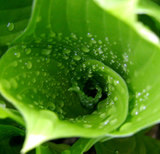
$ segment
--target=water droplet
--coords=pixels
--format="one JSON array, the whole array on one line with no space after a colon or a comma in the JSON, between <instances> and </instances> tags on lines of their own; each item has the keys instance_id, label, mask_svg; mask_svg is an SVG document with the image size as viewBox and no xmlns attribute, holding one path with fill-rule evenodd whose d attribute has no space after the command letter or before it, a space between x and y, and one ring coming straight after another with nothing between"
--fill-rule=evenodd
<instances>
[{"instance_id":1,"label":"water droplet","mask_svg":"<svg viewBox=\"0 0 160 154\"><path fill-rule=\"evenodd\" d=\"M30 54L31 52L31 48L26 48L25 51L26 54Z\"/></svg>"},{"instance_id":2,"label":"water droplet","mask_svg":"<svg viewBox=\"0 0 160 154\"><path fill-rule=\"evenodd\" d=\"M25 64L27 68L27 69L31 69L32 67L32 63L30 61L26 63Z\"/></svg>"},{"instance_id":3,"label":"water droplet","mask_svg":"<svg viewBox=\"0 0 160 154\"><path fill-rule=\"evenodd\" d=\"M63 58L65 60L69 59L69 57L65 55Z\"/></svg>"},{"instance_id":4,"label":"water droplet","mask_svg":"<svg viewBox=\"0 0 160 154\"><path fill-rule=\"evenodd\" d=\"M26 74L24 72L22 75L23 78L26 78Z\"/></svg>"},{"instance_id":5,"label":"water droplet","mask_svg":"<svg viewBox=\"0 0 160 154\"><path fill-rule=\"evenodd\" d=\"M72 57L74 58L73 59L77 61L78 61L82 58L80 56L76 55Z\"/></svg>"},{"instance_id":6,"label":"water droplet","mask_svg":"<svg viewBox=\"0 0 160 154\"><path fill-rule=\"evenodd\" d=\"M124 62L128 62L128 57L127 53L125 53L123 54Z\"/></svg>"},{"instance_id":7,"label":"water droplet","mask_svg":"<svg viewBox=\"0 0 160 154\"><path fill-rule=\"evenodd\" d=\"M109 41L108 37L106 37L105 40L108 41Z\"/></svg>"},{"instance_id":8,"label":"water droplet","mask_svg":"<svg viewBox=\"0 0 160 154\"><path fill-rule=\"evenodd\" d=\"M12 88L11 87L10 83L6 80L4 79L2 79L1 82L2 86L8 89Z\"/></svg>"},{"instance_id":9,"label":"water droplet","mask_svg":"<svg viewBox=\"0 0 160 154\"><path fill-rule=\"evenodd\" d=\"M60 107L63 107L64 106L64 102L62 101L60 101L59 104Z\"/></svg>"},{"instance_id":10,"label":"water droplet","mask_svg":"<svg viewBox=\"0 0 160 154\"><path fill-rule=\"evenodd\" d=\"M108 115L112 115L116 112L116 108L114 106L112 107L107 111ZM109 102L112 104L110 105L113 105L113 101Z\"/></svg>"},{"instance_id":11,"label":"water droplet","mask_svg":"<svg viewBox=\"0 0 160 154\"><path fill-rule=\"evenodd\" d=\"M63 53L68 54L72 51L68 49L64 49L63 52Z\"/></svg>"},{"instance_id":12,"label":"water droplet","mask_svg":"<svg viewBox=\"0 0 160 154\"><path fill-rule=\"evenodd\" d=\"M91 33L87 33L87 37L92 37L92 34Z\"/></svg>"},{"instance_id":13,"label":"water droplet","mask_svg":"<svg viewBox=\"0 0 160 154\"><path fill-rule=\"evenodd\" d=\"M18 95L17 94L17 99L20 100L22 100L22 96Z\"/></svg>"},{"instance_id":14,"label":"water droplet","mask_svg":"<svg viewBox=\"0 0 160 154\"><path fill-rule=\"evenodd\" d=\"M146 109L146 107L143 103L140 107L140 111L142 111Z\"/></svg>"},{"instance_id":15,"label":"water droplet","mask_svg":"<svg viewBox=\"0 0 160 154\"><path fill-rule=\"evenodd\" d=\"M55 37L56 35L56 33L52 32L50 33L50 37Z\"/></svg>"},{"instance_id":16,"label":"water droplet","mask_svg":"<svg viewBox=\"0 0 160 154\"><path fill-rule=\"evenodd\" d=\"M57 65L58 67L62 66L62 63L59 63L58 61Z\"/></svg>"},{"instance_id":17,"label":"water droplet","mask_svg":"<svg viewBox=\"0 0 160 154\"><path fill-rule=\"evenodd\" d=\"M93 39L95 38L91 38L91 43L96 44L97 43L96 40Z\"/></svg>"},{"instance_id":18,"label":"water droplet","mask_svg":"<svg viewBox=\"0 0 160 154\"><path fill-rule=\"evenodd\" d=\"M76 39L77 38L75 34L73 33L71 33L71 38Z\"/></svg>"},{"instance_id":19,"label":"water droplet","mask_svg":"<svg viewBox=\"0 0 160 154\"><path fill-rule=\"evenodd\" d=\"M100 113L100 118L105 118L106 117L106 113L102 113L101 115Z\"/></svg>"},{"instance_id":20,"label":"water droplet","mask_svg":"<svg viewBox=\"0 0 160 154\"><path fill-rule=\"evenodd\" d=\"M87 47L82 47L81 50L86 53L90 51Z\"/></svg>"},{"instance_id":21,"label":"water droplet","mask_svg":"<svg viewBox=\"0 0 160 154\"><path fill-rule=\"evenodd\" d=\"M21 56L20 52L18 52L16 53L13 54L18 58Z\"/></svg>"},{"instance_id":22,"label":"water droplet","mask_svg":"<svg viewBox=\"0 0 160 154\"><path fill-rule=\"evenodd\" d=\"M7 25L8 32L9 30L10 32L14 30L15 26L14 27L14 23L10 23L10 21Z\"/></svg>"},{"instance_id":23,"label":"water droplet","mask_svg":"<svg viewBox=\"0 0 160 154\"><path fill-rule=\"evenodd\" d=\"M114 41L113 44L116 45L118 43Z\"/></svg>"},{"instance_id":24,"label":"water droplet","mask_svg":"<svg viewBox=\"0 0 160 154\"><path fill-rule=\"evenodd\" d=\"M50 58L46 58L46 63L49 63L50 62Z\"/></svg>"},{"instance_id":25,"label":"water droplet","mask_svg":"<svg viewBox=\"0 0 160 154\"><path fill-rule=\"evenodd\" d=\"M56 109L54 108L56 108L54 103L52 102L48 102L48 104L47 104L50 110L52 110L52 111Z\"/></svg>"},{"instance_id":26,"label":"water droplet","mask_svg":"<svg viewBox=\"0 0 160 154\"><path fill-rule=\"evenodd\" d=\"M114 80L114 85L120 84L119 83L119 81L118 80Z\"/></svg>"},{"instance_id":27,"label":"water droplet","mask_svg":"<svg viewBox=\"0 0 160 154\"><path fill-rule=\"evenodd\" d=\"M48 45L48 49L49 47L51 50L52 46L53 45Z\"/></svg>"},{"instance_id":28,"label":"water droplet","mask_svg":"<svg viewBox=\"0 0 160 154\"><path fill-rule=\"evenodd\" d=\"M137 99L140 95L141 97L141 93L139 92L136 93L136 97Z\"/></svg>"},{"instance_id":29,"label":"water droplet","mask_svg":"<svg viewBox=\"0 0 160 154\"><path fill-rule=\"evenodd\" d=\"M86 128L91 128L93 126L89 124L87 124L82 125Z\"/></svg>"},{"instance_id":30,"label":"water droplet","mask_svg":"<svg viewBox=\"0 0 160 154\"><path fill-rule=\"evenodd\" d=\"M119 151L117 150L116 149L115 154L119 154Z\"/></svg>"},{"instance_id":31,"label":"water droplet","mask_svg":"<svg viewBox=\"0 0 160 154\"><path fill-rule=\"evenodd\" d=\"M100 44L104 43L100 40L97 42Z\"/></svg>"},{"instance_id":32,"label":"water droplet","mask_svg":"<svg viewBox=\"0 0 160 154\"><path fill-rule=\"evenodd\" d=\"M116 119L114 119L110 121L110 124L113 125L116 123L117 123L118 120Z\"/></svg>"},{"instance_id":33,"label":"water droplet","mask_svg":"<svg viewBox=\"0 0 160 154\"><path fill-rule=\"evenodd\" d=\"M12 64L13 67L17 67L18 65L17 61L14 61Z\"/></svg>"},{"instance_id":34,"label":"water droplet","mask_svg":"<svg viewBox=\"0 0 160 154\"><path fill-rule=\"evenodd\" d=\"M26 48L26 45L24 45L20 46L24 49Z\"/></svg>"},{"instance_id":35,"label":"water droplet","mask_svg":"<svg viewBox=\"0 0 160 154\"><path fill-rule=\"evenodd\" d=\"M52 50L47 49L43 49L41 53L43 54L41 55L49 55L50 54Z\"/></svg>"},{"instance_id":36,"label":"water droplet","mask_svg":"<svg viewBox=\"0 0 160 154\"><path fill-rule=\"evenodd\" d=\"M120 127L120 131L125 131L129 130L133 127L131 122L128 122L126 123Z\"/></svg>"},{"instance_id":37,"label":"water droplet","mask_svg":"<svg viewBox=\"0 0 160 154\"><path fill-rule=\"evenodd\" d=\"M10 81L10 83L13 88L17 88L18 85L15 79L12 78Z\"/></svg>"},{"instance_id":38,"label":"water droplet","mask_svg":"<svg viewBox=\"0 0 160 154\"><path fill-rule=\"evenodd\" d=\"M6 106L7 105L3 102L5 101L0 100L0 107L1 107L5 108Z\"/></svg>"},{"instance_id":39,"label":"water droplet","mask_svg":"<svg viewBox=\"0 0 160 154\"><path fill-rule=\"evenodd\" d=\"M118 97L114 97L114 101L117 101L118 99Z\"/></svg>"},{"instance_id":40,"label":"water droplet","mask_svg":"<svg viewBox=\"0 0 160 154\"><path fill-rule=\"evenodd\" d=\"M139 113L137 108L133 108L135 109L132 109L131 114L133 116L140 114Z\"/></svg>"},{"instance_id":41,"label":"water droplet","mask_svg":"<svg viewBox=\"0 0 160 154\"><path fill-rule=\"evenodd\" d=\"M38 71L36 71L36 75L39 76L40 72Z\"/></svg>"},{"instance_id":42,"label":"water droplet","mask_svg":"<svg viewBox=\"0 0 160 154\"><path fill-rule=\"evenodd\" d=\"M36 79L34 78L32 80L34 84L36 81Z\"/></svg>"}]
</instances>

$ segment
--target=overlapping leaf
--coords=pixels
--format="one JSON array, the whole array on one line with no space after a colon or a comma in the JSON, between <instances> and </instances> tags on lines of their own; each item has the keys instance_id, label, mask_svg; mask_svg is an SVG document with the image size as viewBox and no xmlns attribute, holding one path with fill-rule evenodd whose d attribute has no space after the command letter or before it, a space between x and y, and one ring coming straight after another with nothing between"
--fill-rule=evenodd
<instances>
[{"instance_id":1,"label":"overlapping leaf","mask_svg":"<svg viewBox=\"0 0 160 154\"><path fill-rule=\"evenodd\" d=\"M0 121L1 125L0 123L0 153L3 153L8 154L13 153L18 154L22 146L24 137L24 131L11 125L11 122L10 125L6 125L1 123L2 120Z\"/></svg>"},{"instance_id":2,"label":"overlapping leaf","mask_svg":"<svg viewBox=\"0 0 160 154\"><path fill-rule=\"evenodd\" d=\"M149 137L142 135L137 135L127 138L119 139L115 139L102 143L98 142L100 143L95 144L95 147L97 154L104 154L109 153L107 154L119 153L128 154L147 153L153 153L158 154L160 151L160 142L157 140L150 137Z\"/></svg>"}]
</instances>

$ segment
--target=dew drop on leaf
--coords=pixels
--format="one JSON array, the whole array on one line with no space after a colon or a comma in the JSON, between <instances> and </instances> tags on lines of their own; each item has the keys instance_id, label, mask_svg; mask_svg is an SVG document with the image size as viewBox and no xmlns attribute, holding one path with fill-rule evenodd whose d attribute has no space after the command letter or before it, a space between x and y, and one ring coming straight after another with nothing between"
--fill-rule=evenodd
<instances>
[{"instance_id":1,"label":"dew drop on leaf","mask_svg":"<svg viewBox=\"0 0 160 154\"><path fill-rule=\"evenodd\" d=\"M81 50L86 53L90 51L87 47L82 47Z\"/></svg>"},{"instance_id":2,"label":"dew drop on leaf","mask_svg":"<svg viewBox=\"0 0 160 154\"><path fill-rule=\"evenodd\" d=\"M32 63L30 61L26 63L25 64L27 68L27 69L31 69L32 67Z\"/></svg>"},{"instance_id":3,"label":"dew drop on leaf","mask_svg":"<svg viewBox=\"0 0 160 154\"><path fill-rule=\"evenodd\" d=\"M143 103L140 107L140 111L142 111L146 109L146 107Z\"/></svg>"},{"instance_id":4,"label":"dew drop on leaf","mask_svg":"<svg viewBox=\"0 0 160 154\"><path fill-rule=\"evenodd\" d=\"M119 81L118 80L114 80L114 85L120 84L119 83Z\"/></svg>"},{"instance_id":5,"label":"dew drop on leaf","mask_svg":"<svg viewBox=\"0 0 160 154\"><path fill-rule=\"evenodd\" d=\"M65 55L63 58L64 60L68 60L69 58L69 57Z\"/></svg>"},{"instance_id":6,"label":"dew drop on leaf","mask_svg":"<svg viewBox=\"0 0 160 154\"><path fill-rule=\"evenodd\" d=\"M103 126L108 124L109 122L109 120L107 118L105 121L104 120L102 124Z\"/></svg>"},{"instance_id":7,"label":"dew drop on leaf","mask_svg":"<svg viewBox=\"0 0 160 154\"><path fill-rule=\"evenodd\" d=\"M41 55L49 55L50 54L52 50L48 49L43 49L41 53L43 54Z\"/></svg>"},{"instance_id":8,"label":"dew drop on leaf","mask_svg":"<svg viewBox=\"0 0 160 154\"><path fill-rule=\"evenodd\" d=\"M0 100L0 107L1 107L5 108L6 106L7 105L3 102L5 101Z\"/></svg>"},{"instance_id":9,"label":"dew drop on leaf","mask_svg":"<svg viewBox=\"0 0 160 154\"><path fill-rule=\"evenodd\" d=\"M31 48L26 48L25 51L26 54L30 54L31 52Z\"/></svg>"},{"instance_id":10,"label":"dew drop on leaf","mask_svg":"<svg viewBox=\"0 0 160 154\"><path fill-rule=\"evenodd\" d=\"M104 43L100 40L97 42L100 44Z\"/></svg>"},{"instance_id":11,"label":"dew drop on leaf","mask_svg":"<svg viewBox=\"0 0 160 154\"><path fill-rule=\"evenodd\" d=\"M13 88L17 88L18 85L15 79L12 78L10 81L10 83Z\"/></svg>"},{"instance_id":12,"label":"dew drop on leaf","mask_svg":"<svg viewBox=\"0 0 160 154\"><path fill-rule=\"evenodd\" d=\"M68 49L64 49L63 52L63 53L68 54L72 51Z\"/></svg>"},{"instance_id":13,"label":"dew drop on leaf","mask_svg":"<svg viewBox=\"0 0 160 154\"><path fill-rule=\"evenodd\" d=\"M119 154L119 151L117 149L114 154Z\"/></svg>"},{"instance_id":14,"label":"dew drop on leaf","mask_svg":"<svg viewBox=\"0 0 160 154\"><path fill-rule=\"evenodd\" d=\"M87 124L82 125L86 128L91 128L93 126L89 124Z\"/></svg>"},{"instance_id":15,"label":"dew drop on leaf","mask_svg":"<svg viewBox=\"0 0 160 154\"><path fill-rule=\"evenodd\" d=\"M18 65L17 61L14 61L12 64L13 67L17 67Z\"/></svg>"},{"instance_id":16,"label":"dew drop on leaf","mask_svg":"<svg viewBox=\"0 0 160 154\"><path fill-rule=\"evenodd\" d=\"M78 61L82 58L80 56L76 55L72 57L74 58L73 59L77 61Z\"/></svg>"},{"instance_id":17,"label":"dew drop on leaf","mask_svg":"<svg viewBox=\"0 0 160 154\"><path fill-rule=\"evenodd\" d=\"M59 102L60 107L63 107L64 106L64 102L62 101Z\"/></svg>"},{"instance_id":18,"label":"dew drop on leaf","mask_svg":"<svg viewBox=\"0 0 160 154\"><path fill-rule=\"evenodd\" d=\"M39 76L40 72L41 71L36 71L36 75Z\"/></svg>"},{"instance_id":19,"label":"dew drop on leaf","mask_svg":"<svg viewBox=\"0 0 160 154\"><path fill-rule=\"evenodd\" d=\"M20 52L15 53L13 54L18 58L20 58L21 55Z\"/></svg>"},{"instance_id":20,"label":"dew drop on leaf","mask_svg":"<svg viewBox=\"0 0 160 154\"><path fill-rule=\"evenodd\" d=\"M32 80L34 84L36 82L36 78L34 78Z\"/></svg>"},{"instance_id":21,"label":"dew drop on leaf","mask_svg":"<svg viewBox=\"0 0 160 154\"><path fill-rule=\"evenodd\" d=\"M22 96L18 95L17 94L17 99L20 100L22 100Z\"/></svg>"},{"instance_id":22,"label":"dew drop on leaf","mask_svg":"<svg viewBox=\"0 0 160 154\"><path fill-rule=\"evenodd\" d=\"M100 113L100 118L105 118L106 117L106 113L102 113L101 115Z\"/></svg>"},{"instance_id":23,"label":"dew drop on leaf","mask_svg":"<svg viewBox=\"0 0 160 154\"><path fill-rule=\"evenodd\" d=\"M10 23L10 21L7 25L8 32L9 30L10 32L14 30L15 26L14 23Z\"/></svg>"},{"instance_id":24,"label":"dew drop on leaf","mask_svg":"<svg viewBox=\"0 0 160 154\"><path fill-rule=\"evenodd\" d=\"M91 33L87 33L87 37L92 37L92 34Z\"/></svg>"},{"instance_id":25,"label":"dew drop on leaf","mask_svg":"<svg viewBox=\"0 0 160 154\"><path fill-rule=\"evenodd\" d=\"M77 38L75 34L73 33L71 33L71 38L76 39Z\"/></svg>"},{"instance_id":26,"label":"dew drop on leaf","mask_svg":"<svg viewBox=\"0 0 160 154\"><path fill-rule=\"evenodd\" d=\"M11 87L10 83L6 80L4 78L1 82L1 83L6 89L10 89Z\"/></svg>"},{"instance_id":27,"label":"dew drop on leaf","mask_svg":"<svg viewBox=\"0 0 160 154\"><path fill-rule=\"evenodd\" d=\"M139 114L138 110L139 109L135 108L131 111L131 115L134 116Z\"/></svg>"},{"instance_id":28,"label":"dew drop on leaf","mask_svg":"<svg viewBox=\"0 0 160 154\"><path fill-rule=\"evenodd\" d=\"M119 120L116 119L114 119L110 121L110 124L113 125Z\"/></svg>"},{"instance_id":29,"label":"dew drop on leaf","mask_svg":"<svg viewBox=\"0 0 160 154\"><path fill-rule=\"evenodd\" d=\"M126 123L120 127L120 131L125 131L131 129L133 127L132 124L133 123L128 122Z\"/></svg>"},{"instance_id":30,"label":"dew drop on leaf","mask_svg":"<svg viewBox=\"0 0 160 154\"><path fill-rule=\"evenodd\" d=\"M51 49L52 47L52 45L48 45L48 48Z\"/></svg>"},{"instance_id":31,"label":"dew drop on leaf","mask_svg":"<svg viewBox=\"0 0 160 154\"><path fill-rule=\"evenodd\" d=\"M49 63L50 62L50 58L46 58L46 63Z\"/></svg>"},{"instance_id":32,"label":"dew drop on leaf","mask_svg":"<svg viewBox=\"0 0 160 154\"><path fill-rule=\"evenodd\" d=\"M93 39L95 38L91 38L91 43L96 44L97 43L96 40Z\"/></svg>"}]
</instances>

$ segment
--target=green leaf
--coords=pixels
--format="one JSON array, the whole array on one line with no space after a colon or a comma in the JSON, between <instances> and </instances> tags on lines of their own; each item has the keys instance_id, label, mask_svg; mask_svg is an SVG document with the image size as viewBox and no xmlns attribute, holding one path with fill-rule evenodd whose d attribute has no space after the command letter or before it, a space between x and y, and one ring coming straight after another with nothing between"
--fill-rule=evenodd
<instances>
[{"instance_id":1,"label":"green leaf","mask_svg":"<svg viewBox=\"0 0 160 154\"><path fill-rule=\"evenodd\" d=\"M22 4L20 0L18 0L15 2L14 2L11 0L10 0L6 2L5 0L1 0L0 3L0 39L0 46L8 45L11 42L25 29L28 23L28 21L30 17L31 8L32 4L32 0L24 0Z\"/></svg>"},{"instance_id":2,"label":"green leaf","mask_svg":"<svg viewBox=\"0 0 160 154\"><path fill-rule=\"evenodd\" d=\"M73 101L72 103L73 105L75 100L68 100L68 103L65 105L62 101L69 99L72 95L76 98L76 94L67 91L72 85L65 84L61 85L61 86L66 87L66 97L62 98L53 95L60 93L64 93L64 89L59 86L62 81L65 83L69 77L67 77L61 81L58 80L57 76L64 76L63 72L57 68L57 62L53 60L50 53L45 59L42 53L49 50L41 50L35 48L29 49L32 50L27 59L26 49L22 50L21 48L16 47L11 48L3 58L6 59L12 63L11 65L6 67L12 72L13 70L15 78L6 73L5 80L1 80L2 87L5 86L5 88L0 90L4 91L6 90L11 93L7 98L10 102L14 102L14 104L22 113L27 123L27 128L28 140L29 146L36 144L35 140L33 144L33 138L36 138L37 134L37 142L40 142L42 140L46 140L63 136L65 137L70 136L74 136L78 135L85 136L96 136L104 134L117 127L126 119L128 105L127 107L128 98L127 89L125 84L123 80L112 70L103 64L99 62L94 60L90 60L82 64L86 65L86 70L83 70L88 74L87 68L89 69L93 69L92 71L96 78L101 80L100 84L103 85L107 83L103 89L108 88L108 98L100 102L97 107L97 111L90 115L82 116L77 117L78 112L82 112L80 114L87 114L86 110L85 108L83 113L83 104L78 103L79 100L77 100L77 105L72 107L75 111L70 113L70 108L69 101ZM19 63L19 56L17 57L13 63L13 57L18 55L21 54L22 63ZM6 63L2 58L1 62L1 66L5 69ZM113 105L113 100L117 100L122 101L116 104L118 105ZM51 83L54 83L49 86L46 82L46 79ZM66 129L73 130L66 134ZM36 71L44 68L44 72ZM91 68L93 64L95 64L95 68ZM23 78L23 82L19 82L21 78ZM28 85L29 86L24 89L24 85ZM50 92L48 93L44 90L48 89ZM34 57L32 61L29 56ZM42 55L45 61L41 60ZM53 103L60 101L60 104ZM41 61L42 65L37 65ZM42 128L42 123L46 124ZM42 54L38 54L40 50ZM121 89L121 93L117 92ZM94 132L91 134L87 133L89 132ZM77 67L77 74L79 70ZM82 110L78 111L80 107ZM58 120L57 114L60 118ZM36 121L36 128L34 125ZM56 112L56 114L52 112L52 111ZM48 64L48 59L50 60ZM53 65L55 67L53 70ZM99 72L101 76L98 75ZM58 83L54 85L55 82ZM32 120L29 118L32 117ZM17 51L21 51L21 53ZM4 72L8 72L7 70ZM54 80L54 76L56 77ZM89 108L88 112L90 112ZM49 130L46 132L45 130Z\"/></svg>"},{"instance_id":3,"label":"green leaf","mask_svg":"<svg viewBox=\"0 0 160 154\"><path fill-rule=\"evenodd\" d=\"M21 148L23 143L24 131L18 128L12 126L6 125L4 125L0 124L0 153L5 154L9 154L13 153L15 154L19 154L19 152Z\"/></svg>"},{"instance_id":4,"label":"green leaf","mask_svg":"<svg viewBox=\"0 0 160 154\"><path fill-rule=\"evenodd\" d=\"M57 144L50 142L46 142L48 143L45 143L36 148L36 154L58 154L65 150L69 148L70 146L66 144Z\"/></svg>"},{"instance_id":5,"label":"green leaf","mask_svg":"<svg viewBox=\"0 0 160 154\"><path fill-rule=\"evenodd\" d=\"M152 30L160 37L160 18L158 14L160 13L160 6L159 6L151 1L145 0L141 0L140 2L139 0L138 7L136 9L137 14L138 12L138 16L140 20L141 21Z\"/></svg>"},{"instance_id":6,"label":"green leaf","mask_svg":"<svg viewBox=\"0 0 160 154\"><path fill-rule=\"evenodd\" d=\"M158 21L159 24L160 22L160 17L158 15L160 12L160 7L158 5L151 1L147 0L141 0L140 2L139 0L138 6L136 10L137 13L140 14L146 14L152 17Z\"/></svg>"},{"instance_id":7,"label":"green leaf","mask_svg":"<svg viewBox=\"0 0 160 154\"><path fill-rule=\"evenodd\" d=\"M83 154L83 153L88 151L94 144L103 139L104 139L104 137L98 137L100 138L95 138L89 139L83 138L77 139L79 140L75 142L72 146L72 147L67 150L63 151L62 154L75 154L73 153ZM107 138L105 137L105 140L109 140L111 138L109 137Z\"/></svg>"},{"instance_id":8,"label":"green leaf","mask_svg":"<svg viewBox=\"0 0 160 154\"><path fill-rule=\"evenodd\" d=\"M33 4L33 9L29 24L25 31L16 40L12 42L12 46L0 60L0 90L3 96L9 101L18 109L25 119L27 131L26 139L22 151L23 153L48 140L63 137L81 136L84 137L125 136L130 135L140 130L159 122L160 120L159 93L160 87L159 72L160 62L159 64L160 53L159 38L151 31L136 21L136 15L135 11L138 6L138 2L126 0L120 1L102 0L98 1L88 0L82 0L77 2L73 0L60 2L57 0L35 0Z\"/></svg>"},{"instance_id":9,"label":"green leaf","mask_svg":"<svg viewBox=\"0 0 160 154\"><path fill-rule=\"evenodd\" d=\"M7 105L4 101L0 100L0 117L1 119L10 118L14 120L20 124L24 126L25 125L23 120L20 114L17 110L11 108L7 108L8 104Z\"/></svg>"},{"instance_id":10,"label":"green leaf","mask_svg":"<svg viewBox=\"0 0 160 154\"><path fill-rule=\"evenodd\" d=\"M160 151L160 142L157 140L147 136L137 134L137 135L127 138L125 138L113 139L106 142L100 143L100 142L95 144L95 147L97 154L106 154L121 153L126 154L130 153L134 154L139 153L153 153L158 154Z\"/></svg>"},{"instance_id":11,"label":"green leaf","mask_svg":"<svg viewBox=\"0 0 160 154\"><path fill-rule=\"evenodd\" d=\"M16 111L16 110L4 108L2 107L0 107L0 118L2 119L6 118L10 118L14 120L20 124L24 126L24 122L22 118L19 113L19 112Z\"/></svg>"},{"instance_id":12,"label":"green leaf","mask_svg":"<svg viewBox=\"0 0 160 154\"><path fill-rule=\"evenodd\" d=\"M46 145L40 145L40 146L36 148L36 154L52 154L49 148L48 149L48 145L44 144Z\"/></svg>"}]
</instances>

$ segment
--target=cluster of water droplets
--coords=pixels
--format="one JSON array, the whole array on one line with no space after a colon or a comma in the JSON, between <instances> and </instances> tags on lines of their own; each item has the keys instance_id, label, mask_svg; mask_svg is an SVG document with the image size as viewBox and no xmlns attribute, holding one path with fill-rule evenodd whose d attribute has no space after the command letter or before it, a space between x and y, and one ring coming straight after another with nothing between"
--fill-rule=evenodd
<instances>
[{"instance_id":1,"label":"cluster of water droplets","mask_svg":"<svg viewBox=\"0 0 160 154\"><path fill-rule=\"evenodd\" d=\"M96 110L92 113L86 109L83 111L83 107L80 102L80 100L76 98L78 96L72 91L67 90L72 87L71 79L76 70L77 66L90 59L95 59L102 62L106 65L113 67L117 70L121 69L122 73L127 72L127 67L125 65L129 60L127 54L122 55L124 62L123 66L120 62L121 60L118 56L117 51L112 50L113 46L117 46L117 42L110 43L109 39L107 37L102 40L98 39L96 35L94 35L87 33L85 37L79 37L75 34L71 32L70 36L65 36L61 33L51 33L49 37L45 38L43 34L33 42L30 44L24 44L17 46L13 47L13 55L15 59L10 65L16 76L8 80L3 80L4 86L8 89L17 89L17 99L21 102L26 101L31 109L32 108L48 109L57 113L61 119L65 118L70 121L78 123L81 125L82 120L85 127L91 127L99 125L99 128L101 128L109 123L114 125L118 120L112 116L113 112L116 112L114 105L119 99L116 97L101 103L101 106L99 103L99 111ZM108 95L113 91L115 86L119 84L119 80L115 80L112 76L108 76L109 88L106 84L106 92L108 87L110 92ZM92 70L101 69L102 73L104 68L94 64L90 73L88 71L88 78L92 78ZM78 107L83 112L77 113L69 114L71 106L75 111ZM97 116L101 118L100 123L95 120L95 125L92 119L95 119ZM81 69L85 70L86 66L84 63ZM100 72L99 76L103 76ZM7 25L12 27L12 24ZM3 74L7 75L7 72ZM28 101L29 99L34 101ZM125 69L122 67L125 66ZM26 88L22 87L26 86Z\"/></svg>"},{"instance_id":2,"label":"cluster of water droplets","mask_svg":"<svg viewBox=\"0 0 160 154\"><path fill-rule=\"evenodd\" d=\"M81 124L83 120L84 126L84 127L89 128L103 128L107 125L115 125L118 121L118 120L115 114L117 111L116 103L117 104L119 100L118 96L116 96L114 92L121 83L120 82L116 77L111 75L113 74L108 70L107 71L104 64L99 62L95 60L89 60L83 63L75 70L73 78L72 86L71 90L75 91L79 96L84 106L89 107L93 107L95 110L91 113L89 115L79 116L78 117L74 119L75 118L68 119L70 120L77 123L81 125ZM97 90L95 85L96 92L95 96L88 96L84 93L84 89L86 82L91 79L96 80L98 87L99 85L102 93L102 91L104 92L99 95L99 90ZM120 93L124 94L126 91L122 88ZM93 102L98 98L97 102ZM90 90L88 87L86 89ZM95 119L97 120L92 120Z\"/></svg>"},{"instance_id":3,"label":"cluster of water droplets","mask_svg":"<svg viewBox=\"0 0 160 154\"><path fill-rule=\"evenodd\" d=\"M146 88L141 91L137 92L136 93L134 99L134 107L131 106L131 116L134 116L139 114L139 113L144 111L145 109L146 111L147 106L145 105L146 103L145 102L147 101L150 94L150 92L149 92L151 88L151 86L147 86Z\"/></svg>"}]
</instances>

